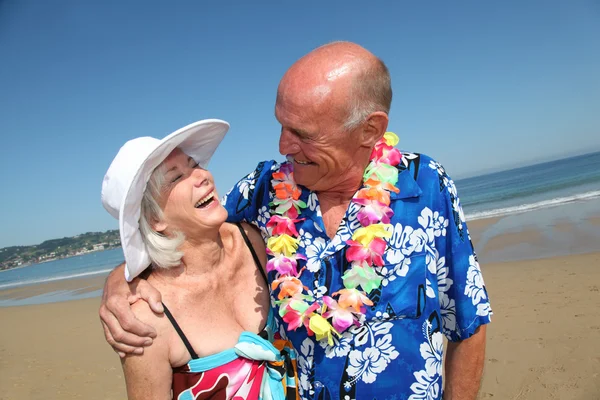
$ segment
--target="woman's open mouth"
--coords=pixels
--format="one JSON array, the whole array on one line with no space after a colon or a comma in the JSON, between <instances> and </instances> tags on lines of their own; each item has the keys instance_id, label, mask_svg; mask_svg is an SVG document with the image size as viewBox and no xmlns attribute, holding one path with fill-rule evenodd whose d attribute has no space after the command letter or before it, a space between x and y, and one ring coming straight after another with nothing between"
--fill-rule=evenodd
<instances>
[{"instance_id":1,"label":"woman's open mouth","mask_svg":"<svg viewBox=\"0 0 600 400\"><path fill-rule=\"evenodd\" d=\"M195 208L200 209L206 208L211 204L213 203L215 199L215 195L214 191L211 191L210 193L201 199L195 204Z\"/></svg>"}]
</instances>

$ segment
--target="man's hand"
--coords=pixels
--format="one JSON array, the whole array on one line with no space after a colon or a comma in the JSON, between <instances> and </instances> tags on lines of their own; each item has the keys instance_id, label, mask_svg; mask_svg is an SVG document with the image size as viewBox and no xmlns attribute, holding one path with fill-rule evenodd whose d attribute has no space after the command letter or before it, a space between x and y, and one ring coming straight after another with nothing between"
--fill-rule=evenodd
<instances>
[{"instance_id":1,"label":"man's hand","mask_svg":"<svg viewBox=\"0 0 600 400\"><path fill-rule=\"evenodd\" d=\"M106 340L122 359L127 354L143 354L143 346L148 346L152 344L152 339L156 337L156 332L154 328L142 322L136 318L131 309L131 304L141 299L146 301L154 312L159 313L163 312L160 293L146 281L137 278L129 284L124 279L124 264L121 264L110 273L105 284L99 314L103 327Z\"/></svg>"},{"instance_id":2,"label":"man's hand","mask_svg":"<svg viewBox=\"0 0 600 400\"><path fill-rule=\"evenodd\" d=\"M459 342L449 342L446 355L445 368L445 377L444 400L475 400L479 389L484 366L486 335L486 326L482 325L476 329L475 333L469 338Z\"/></svg>"}]
</instances>

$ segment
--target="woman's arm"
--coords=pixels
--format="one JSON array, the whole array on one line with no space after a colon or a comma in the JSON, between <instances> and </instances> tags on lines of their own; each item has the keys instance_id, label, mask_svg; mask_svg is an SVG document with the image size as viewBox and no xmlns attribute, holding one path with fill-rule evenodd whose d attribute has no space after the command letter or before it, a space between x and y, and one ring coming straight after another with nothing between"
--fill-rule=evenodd
<instances>
[{"instance_id":1,"label":"woman's arm","mask_svg":"<svg viewBox=\"0 0 600 400\"><path fill-rule=\"evenodd\" d=\"M125 378L128 397L129 400L172 400L172 395L171 391L172 383L172 369L169 358L169 346L164 333L161 329L159 321L157 317L150 309L147 303L143 301L139 301L132 305L133 312L138 319L145 323L157 326L157 336L152 346L147 347L142 355L130 354L121 360Z\"/></svg>"}]
</instances>

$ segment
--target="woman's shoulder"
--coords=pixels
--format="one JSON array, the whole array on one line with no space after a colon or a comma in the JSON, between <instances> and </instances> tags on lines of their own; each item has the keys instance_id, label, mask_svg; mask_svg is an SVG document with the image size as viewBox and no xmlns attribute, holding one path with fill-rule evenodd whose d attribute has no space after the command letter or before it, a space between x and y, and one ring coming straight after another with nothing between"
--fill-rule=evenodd
<instances>
[{"instance_id":1,"label":"woman's shoulder","mask_svg":"<svg viewBox=\"0 0 600 400\"><path fill-rule=\"evenodd\" d=\"M131 306L132 311L137 319L144 323L149 325L154 326L162 325L163 322L162 314L158 314L153 311L145 300L140 300L135 301Z\"/></svg>"},{"instance_id":2,"label":"woman's shoulder","mask_svg":"<svg viewBox=\"0 0 600 400\"><path fill-rule=\"evenodd\" d=\"M242 222L238 224L227 223L229 226L233 234L242 237L244 235L249 241L252 248L255 252L263 265L266 263L266 258L265 244L261 234L258 228L250 223ZM240 231L240 226L243 233L243 235Z\"/></svg>"}]
</instances>

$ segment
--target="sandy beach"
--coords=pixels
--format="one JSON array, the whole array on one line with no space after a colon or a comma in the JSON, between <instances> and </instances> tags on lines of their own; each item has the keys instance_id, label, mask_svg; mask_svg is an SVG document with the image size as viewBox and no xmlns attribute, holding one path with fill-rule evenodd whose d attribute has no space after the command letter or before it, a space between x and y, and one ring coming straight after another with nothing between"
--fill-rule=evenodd
<instances>
[{"instance_id":1,"label":"sandy beach","mask_svg":"<svg viewBox=\"0 0 600 400\"><path fill-rule=\"evenodd\" d=\"M485 372L479 398L521 400L572 399L585 400L600 399L600 251L527 260L503 262L486 262L501 255L519 253L522 258L525 250L537 252L541 246L557 247L548 241L559 240L561 235L588 240L593 248L600 248L585 232L591 225L597 229L600 219L596 214L582 223L564 220L543 227L525 224L518 229L507 229L491 234L511 217L472 221L468 224L478 251L494 312L493 323L489 326ZM119 359L105 343L97 314L99 298L57 303L0 308L0 400L27 399L122 399L126 397ZM75 290L94 291L102 286L102 278L51 282L47 284L0 291L0 299L38 295L46 291ZM574 254L580 247L572 247Z\"/></svg>"}]
</instances>

